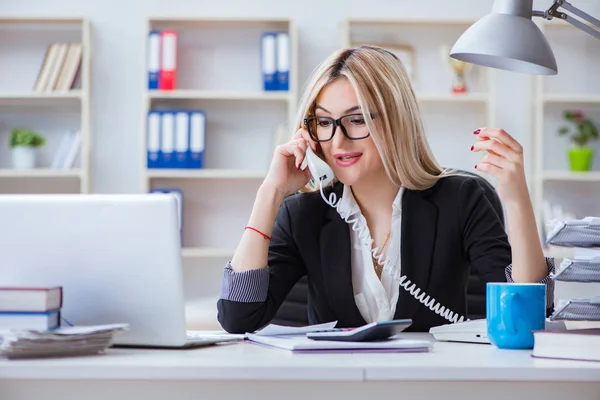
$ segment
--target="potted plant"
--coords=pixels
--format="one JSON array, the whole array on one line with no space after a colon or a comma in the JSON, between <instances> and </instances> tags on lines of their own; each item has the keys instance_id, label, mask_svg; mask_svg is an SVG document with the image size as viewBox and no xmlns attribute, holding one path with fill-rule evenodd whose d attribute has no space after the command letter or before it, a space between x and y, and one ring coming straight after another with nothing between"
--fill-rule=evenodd
<instances>
[{"instance_id":1,"label":"potted plant","mask_svg":"<svg viewBox=\"0 0 600 400\"><path fill-rule=\"evenodd\" d=\"M576 146L569 148L568 153L570 165L572 171L589 171L591 167L594 154L594 149L587 146L590 141L598 139L598 131L593 121L585 117L583 111L564 111L563 116L565 120L571 123L571 129L565 125L559 129L559 135L570 135L569 140Z\"/></svg>"},{"instance_id":2,"label":"potted plant","mask_svg":"<svg viewBox=\"0 0 600 400\"><path fill-rule=\"evenodd\" d=\"M9 145L12 151L12 160L13 168L18 169L28 169L35 168L36 162L36 149L46 144L46 139L36 132L23 128L14 128L11 132Z\"/></svg>"}]
</instances>

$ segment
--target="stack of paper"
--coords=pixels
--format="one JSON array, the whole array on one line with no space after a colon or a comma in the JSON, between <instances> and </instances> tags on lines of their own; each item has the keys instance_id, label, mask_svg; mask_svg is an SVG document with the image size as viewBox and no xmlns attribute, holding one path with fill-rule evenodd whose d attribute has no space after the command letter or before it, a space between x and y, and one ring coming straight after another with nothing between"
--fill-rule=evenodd
<instances>
[{"instance_id":1,"label":"stack of paper","mask_svg":"<svg viewBox=\"0 0 600 400\"><path fill-rule=\"evenodd\" d=\"M10 358L30 358L86 355L102 353L112 345L114 336L119 332L127 329L128 324L112 324L107 325L72 327L63 327L49 331L37 330L8 330L0 331L0 356Z\"/></svg>"},{"instance_id":2,"label":"stack of paper","mask_svg":"<svg viewBox=\"0 0 600 400\"><path fill-rule=\"evenodd\" d=\"M240 335L231 335L221 331L194 331L194 336L200 338L209 338L222 337L225 341L233 338L242 340L246 339L252 343L295 352L382 352L427 352L431 350L433 345L432 341L399 339L395 337L387 340L363 342L351 341L315 340L307 338L306 333L332 330L336 325L338 321L332 321L327 323L298 327L285 326L273 324L268 325L257 331Z\"/></svg>"},{"instance_id":3,"label":"stack of paper","mask_svg":"<svg viewBox=\"0 0 600 400\"><path fill-rule=\"evenodd\" d=\"M253 334L248 334L247 337L252 342L272 347L297 352L337 352L341 351L352 352L425 352L430 351L433 345L431 341L424 340L392 339L380 341L360 342L313 340L302 335L278 336L264 336Z\"/></svg>"}]
</instances>

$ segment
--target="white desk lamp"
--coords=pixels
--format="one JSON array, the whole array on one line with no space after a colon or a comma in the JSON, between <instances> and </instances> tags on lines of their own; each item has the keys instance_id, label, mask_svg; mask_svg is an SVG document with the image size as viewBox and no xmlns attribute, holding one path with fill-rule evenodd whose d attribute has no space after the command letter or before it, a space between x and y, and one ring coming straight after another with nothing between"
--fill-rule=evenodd
<instances>
[{"instance_id":1,"label":"white desk lamp","mask_svg":"<svg viewBox=\"0 0 600 400\"><path fill-rule=\"evenodd\" d=\"M541 75L554 75L558 73L556 60L548 42L542 32L532 20L532 16L541 17L550 20L554 18L561 19L599 39L600 31L574 18L559 10L561 7L600 29L600 20L594 18L575 7L565 0L555 0L552 6L546 11L536 11L532 9L533 0L495 0L492 12L476 22L463 33L451 50L450 57L474 64L516 72Z\"/></svg>"}]
</instances>

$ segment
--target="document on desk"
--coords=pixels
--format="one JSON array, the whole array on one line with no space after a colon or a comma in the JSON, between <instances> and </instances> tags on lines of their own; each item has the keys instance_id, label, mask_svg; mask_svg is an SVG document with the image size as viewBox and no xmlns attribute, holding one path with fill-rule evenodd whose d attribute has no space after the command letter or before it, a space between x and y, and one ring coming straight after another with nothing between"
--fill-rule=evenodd
<instances>
[{"instance_id":1,"label":"document on desk","mask_svg":"<svg viewBox=\"0 0 600 400\"><path fill-rule=\"evenodd\" d=\"M433 345L432 341L423 340L391 339L382 341L364 342L355 342L314 340L310 339L303 335L275 336L262 336L254 334L247 334L247 338L251 342L276 348L297 352L426 352L430 351Z\"/></svg>"},{"instance_id":2,"label":"document on desk","mask_svg":"<svg viewBox=\"0 0 600 400\"><path fill-rule=\"evenodd\" d=\"M107 325L63 327L48 331L32 330L0 330L0 357L15 358L29 358L85 355L103 353L113 342L114 336L120 332L128 329L128 324L111 324Z\"/></svg>"},{"instance_id":3,"label":"document on desk","mask_svg":"<svg viewBox=\"0 0 600 400\"><path fill-rule=\"evenodd\" d=\"M261 329L254 332L253 334L259 336L276 336L299 335L304 335L307 333L333 329L337 323L337 321L320 324L298 327L270 324ZM230 334L224 331L188 331L188 336L200 339L206 338L211 339L217 337L226 340L236 339L240 340L247 339L248 333L244 334Z\"/></svg>"},{"instance_id":4,"label":"document on desk","mask_svg":"<svg viewBox=\"0 0 600 400\"><path fill-rule=\"evenodd\" d=\"M327 323L298 327L285 326L274 324L268 325L262 329L255 332L254 334L258 336L272 336L295 335L303 335L314 332L326 330L333 329L337 323L337 321L333 321Z\"/></svg>"}]
</instances>

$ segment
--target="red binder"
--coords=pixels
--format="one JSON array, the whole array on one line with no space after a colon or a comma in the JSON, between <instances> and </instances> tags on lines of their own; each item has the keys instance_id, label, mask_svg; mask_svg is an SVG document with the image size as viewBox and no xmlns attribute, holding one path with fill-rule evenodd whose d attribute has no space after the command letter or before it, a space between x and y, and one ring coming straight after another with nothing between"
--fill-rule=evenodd
<instances>
[{"instance_id":1,"label":"red binder","mask_svg":"<svg viewBox=\"0 0 600 400\"><path fill-rule=\"evenodd\" d=\"M161 62L159 84L159 90L174 90L177 85L177 42L178 36L176 31L172 30L163 30L161 33Z\"/></svg>"}]
</instances>

